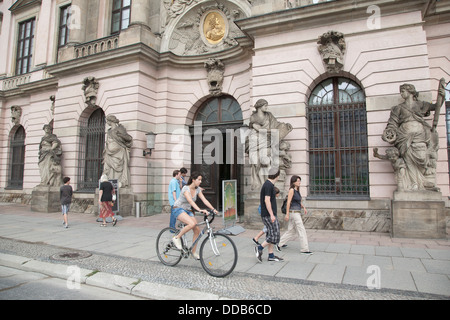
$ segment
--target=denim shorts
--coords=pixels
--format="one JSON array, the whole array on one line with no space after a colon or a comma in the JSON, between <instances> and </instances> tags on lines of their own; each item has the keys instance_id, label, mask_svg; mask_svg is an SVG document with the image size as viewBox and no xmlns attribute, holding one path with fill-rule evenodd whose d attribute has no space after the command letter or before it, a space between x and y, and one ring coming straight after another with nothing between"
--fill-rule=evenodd
<instances>
[{"instance_id":1,"label":"denim shorts","mask_svg":"<svg viewBox=\"0 0 450 320\"><path fill-rule=\"evenodd\" d=\"M70 204L65 204L67 205L61 205L62 210L62 214L67 214L69 212L70 208Z\"/></svg>"},{"instance_id":2,"label":"denim shorts","mask_svg":"<svg viewBox=\"0 0 450 320\"><path fill-rule=\"evenodd\" d=\"M170 226L171 228L175 228L176 226L176 221L179 215L184 212L188 214L189 216L194 217L194 214L190 211L188 211L182 208L172 208L171 213L170 222Z\"/></svg>"}]
</instances>

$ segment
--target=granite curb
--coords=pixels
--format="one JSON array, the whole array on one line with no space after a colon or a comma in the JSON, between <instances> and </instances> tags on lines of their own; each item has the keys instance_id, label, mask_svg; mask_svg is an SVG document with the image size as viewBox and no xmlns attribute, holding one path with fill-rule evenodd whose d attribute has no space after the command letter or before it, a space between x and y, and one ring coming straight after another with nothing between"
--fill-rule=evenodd
<instances>
[{"instance_id":1,"label":"granite curb","mask_svg":"<svg viewBox=\"0 0 450 320\"><path fill-rule=\"evenodd\" d=\"M75 271L72 266L41 261L25 257L0 253L0 265L3 266L30 272L35 272L70 282L78 279L80 283L133 295L138 297L156 300L225 300L229 298L221 297L217 295L189 289L174 287L167 285L153 283L134 278L111 274L77 267L77 278L72 277Z\"/></svg>"}]
</instances>

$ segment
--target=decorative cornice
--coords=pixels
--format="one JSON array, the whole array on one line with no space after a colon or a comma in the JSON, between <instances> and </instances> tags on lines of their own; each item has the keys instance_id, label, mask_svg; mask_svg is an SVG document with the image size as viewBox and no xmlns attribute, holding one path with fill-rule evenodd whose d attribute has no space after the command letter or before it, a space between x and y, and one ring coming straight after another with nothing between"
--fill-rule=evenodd
<instances>
[{"instance_id":1,"label":"decorative cornice","mask_svg":"<svg viewBox=\"0 0 450 320\"><path fill-rule=\"evenodd\" d=\"M39 6L42 4L42 0L19 0L15 2L9 9L12 13L16 14L19 12L23 9L24 9L35 6Z\"/></svg>"},{"instance_id":2,"label":"decorative cornice","mask_svg":"<svg viewBox=\"0 0 450 320\"><path fill-rule=\"evenodd\" d=\"M203 68L204 62L210 58L216 58L229 63L240 60L246 53L250 55L251 42L246 41L242 41L240 45L234 47L223 51L194 56L179 56L169 52L160 53L142 43L138 43L125 46L99 53L66 61L52 65L46 67L47 72L54 76L59 76L67 74L82 73L90 72L94 69L110 68L111 66L127 64L134 60L143 60L157 68L168 66L173 66L179 68L190 67L188 68L196 67Z\"/></svg>"},{"instance_id":3,"label":"decorative cornice","mask_svg":"<svg viewBox=\"0 0 450 320\"><path fill-rule=\"evenodd\" d=\"M311 5L278 11L243 19L235 20L240 29L253 39L257 36L278 33L283 33L287 30L299 30L330 25L330 21L334 24L338 24L342 22L365 19L371 16L366 10L371 6L379 6L382 15L390 15L415 11L422 11L428 0L362 0L358 1L350 0L334 0Z\"/></svg>"}]
</instances>

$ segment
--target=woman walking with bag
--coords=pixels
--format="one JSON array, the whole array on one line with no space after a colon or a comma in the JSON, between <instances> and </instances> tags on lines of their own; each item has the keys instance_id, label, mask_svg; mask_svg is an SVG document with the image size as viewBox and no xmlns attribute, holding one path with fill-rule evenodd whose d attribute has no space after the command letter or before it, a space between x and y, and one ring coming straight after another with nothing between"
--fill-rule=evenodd
<instances>
[{"instance_id":1,"label":"woman walking with bag","mask_svg":"<svg viewBox=\"0 0 450 320\"><path fill-rule=\"evenodd\" d=\"M100 212L99 217L102 218L103 222L100 226L102 227L106 227L106 218L111 217L113 222L113 226L115 226L117 222L117 218L114 218L114 214L112 210L113 204L113 194L115 194L114 189L112 183L108 181L108 177L106 175L102 175L100 180L101 182L99 190L99 200Z\"/></svg>"},{"instance_id":2,"label":"woman walking with bag","mask_svg":"<svg viewBox=\"0 0 450 320\"><path fill-rule=\"evenodd\" d=\"M301 180L299 176L295 175L290 178L290 187L287 201L285 221L289 221L288 228L287 232L282 236L278 245L277 246L277 250L281 252L281 248L289 241L294 239L298 235L300 242L300 250L302 254L312 254L309 248L306 231L301 217L302 209L307 213L306 209L301 202L301 195L299 191Z\"/></svg>"}]
</instances>

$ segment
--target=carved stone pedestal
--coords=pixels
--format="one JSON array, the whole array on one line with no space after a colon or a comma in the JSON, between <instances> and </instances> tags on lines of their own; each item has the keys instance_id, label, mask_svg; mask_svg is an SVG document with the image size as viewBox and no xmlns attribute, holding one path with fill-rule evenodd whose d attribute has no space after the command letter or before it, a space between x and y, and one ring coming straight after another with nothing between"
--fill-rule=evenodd
<instances>
[{"instance_id":1,"label":"carved stone pedestal","mask_svg":"<svg viewBox=\"0 0 450 320\"><path fill-rule=\"evenodd\" d=\"M410 191L406 192L395 192L392 202L392 224L391 233L392 237L405 238L430 239L441 239L446 238L446 224L445 203L442 199L442 195L440 192L426 191Z\"/></svg>"},{"instance_id":2,"label":"carved stone pedestal","mask_svg":"<svg viewBox=\"0 0 450 320\"><path fill-rule=\"evenodd\" d=\"M121 216L129 216L134 215L133 213L134 199L134 194L132 189L130 188L120 188L119 191L119 212Z\"/></svg>"},{"instance_id":3,"label":"carved stone pedestal","mask_svg":"<svg viewBox=\"0 0 450 320\"><path fill-rule=\"evenodd\" d=\"M244 218L246 227L251 227L262 228L263 224L261 218L260 214L259 216L258 208L260 204L259 195L257 199L253 197L249 199L249 195L248 195L244 203L244 208L245 216Z\"/></svg>"},{"instance_id":4,"label":"carved stone pedestal","mask_svg":"<svg viewBox=\"0 0 450 320\"><path fill-rule=\"evenodd\" d=\"M40 186L36 186L32 191L31 202L31 210L37 212L61 212L60 195L60 191L59 187Z\"/></svg>"}]
</instances>

